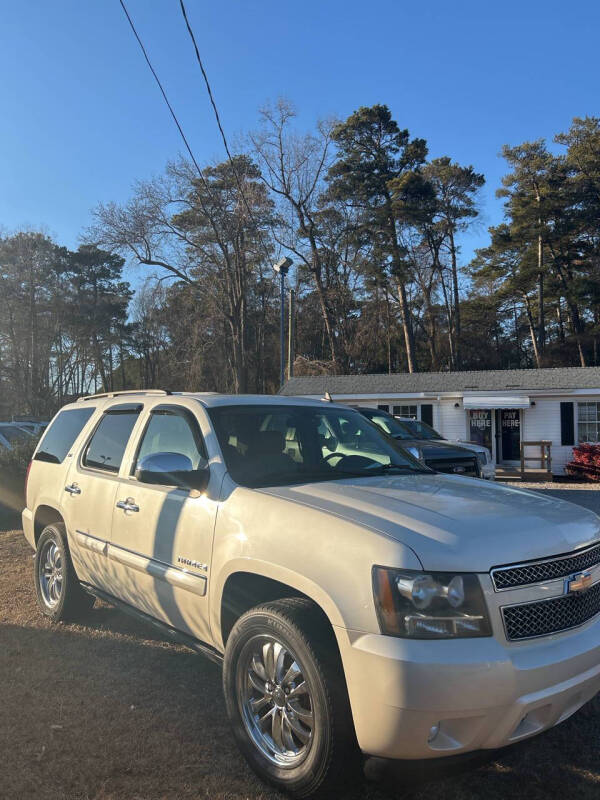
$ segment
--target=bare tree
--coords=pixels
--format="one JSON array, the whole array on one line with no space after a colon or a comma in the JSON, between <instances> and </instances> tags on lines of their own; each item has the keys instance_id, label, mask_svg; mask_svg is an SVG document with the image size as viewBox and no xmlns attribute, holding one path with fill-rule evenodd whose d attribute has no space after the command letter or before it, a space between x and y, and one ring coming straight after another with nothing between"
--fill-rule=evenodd
<instances>
[{"instance_id":1,"label":"bare tree","mask_svg":"<svg viewBox=\"0 0 600 800\"><path fill-rule=\"evenodd\" d=\"M334 121L319 122L316 134L299 135L291 128L296 114L290 103L280 99L274 107L267 106L261 110L262 128L251 134L250 139L266 186L278 199L279 222L275 237L279 244L294 253L311 275L318 297L333 367L337 371L339 362L334 313L327 293L322 249L319 245L320 230L318 221L319 201L324 179L332 160L331 133L334 126Z\"/></svg>"}]
</instances>

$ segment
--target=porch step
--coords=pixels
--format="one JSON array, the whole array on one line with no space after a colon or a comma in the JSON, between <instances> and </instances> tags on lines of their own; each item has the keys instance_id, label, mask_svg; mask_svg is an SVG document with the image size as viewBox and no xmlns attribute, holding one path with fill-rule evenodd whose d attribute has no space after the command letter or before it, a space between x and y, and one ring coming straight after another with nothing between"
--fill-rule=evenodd
<instances>
[{"instance_id":1,"label":"porch step","mask_svg":"<svg viewBox=\"0 0 600 800\"><path fill-rule=\"evenodd\" d=\"M505 481L520 481L541 482L552 481L552 474L546 470L538 469L525 469L523 473L518 467L500 467L496 466L496 480Z\"/></svg>"}]
</instances>

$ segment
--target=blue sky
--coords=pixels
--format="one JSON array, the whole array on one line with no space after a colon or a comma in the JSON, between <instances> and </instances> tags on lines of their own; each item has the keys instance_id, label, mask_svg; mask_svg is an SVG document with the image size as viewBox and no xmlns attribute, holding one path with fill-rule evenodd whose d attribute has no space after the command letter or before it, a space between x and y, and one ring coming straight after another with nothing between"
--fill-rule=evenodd
<instances>
[{"instance_id":1,"label":"blue sky","mask_svg":"<svg viewBox=\"0 0 600 800\"><path fill-rule=\"evenodd\" d=\"M258 107L282 95L293 101L299 110L299 124L308 128L319 118L333 114L343 118L361 105L387 103L401 126L428 140L431 156L449 155L461 163L470 163L486 175L482 225L463 242L463 260L487 239L487 226L501 220L502 208L494 194L505 168L498 154L502 145L542 137L567 129L573 116L600 115L598 40L600 32L600 4L591 1L515 0L432 0L426 3L385 0L187 0L187 7L229 138L256 125ZM182 150L182 144L116 0L0 0L0 228L9 231L20 225L42 226L62 243L74 248L96 202L127 199L133 181L159 173L167 160ZM127 5L200 162L225 156L177 0L128 0Z\"/></svg>"}]
</instances>

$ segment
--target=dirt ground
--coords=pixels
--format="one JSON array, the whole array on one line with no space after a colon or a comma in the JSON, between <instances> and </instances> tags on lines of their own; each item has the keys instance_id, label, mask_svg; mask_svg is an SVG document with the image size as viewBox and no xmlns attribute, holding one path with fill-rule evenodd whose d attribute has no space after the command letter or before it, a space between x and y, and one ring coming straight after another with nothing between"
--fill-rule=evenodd
<instances>
[{"instance_id":1,"label":"dirt ground","mask_svg":"<svg viewBox=\"0 0 600 800\"><path fill-rule=\"evenodd\" d=\"M283 797L257 780L232 743L224 711L219 668L199 656L162 640L152 629L103 604L94 608L86 625L50 625L37 612L33 595L31 553L18 527L18 517L0 509L0 741L0 799L73 800L157 800L183 798L214 798L218 800L272 800ZM451 777L427 767L416 775L398 769L385 786L363 783L335 799L383 800L392 796L428 800L434 794L437 800L538 800L561 797L595 800L600 796L600 701L598 697L569 720L543 736L505 750L485 765Z\"/></svg>"}]
</instances>

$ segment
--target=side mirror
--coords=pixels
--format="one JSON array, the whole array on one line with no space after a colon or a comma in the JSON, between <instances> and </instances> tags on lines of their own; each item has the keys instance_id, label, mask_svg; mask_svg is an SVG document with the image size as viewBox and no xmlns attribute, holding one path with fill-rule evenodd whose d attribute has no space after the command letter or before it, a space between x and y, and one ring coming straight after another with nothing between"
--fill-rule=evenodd
<instances>
[{"instance_id":1,"label":"side mirror","mask_svg":"<svg viewBox=\"0 0 600 800\"><path fill-rule=\"evenodd\" d=\"M202 491L208 485L209 472L208 463L204 464L197 469L193 469L193 464L187 456L177 453L161 452L149 455L142 459L135 471L135 478L142 483L169 486L175 486L179 488Z\"/></svg>"}]
</instances>

